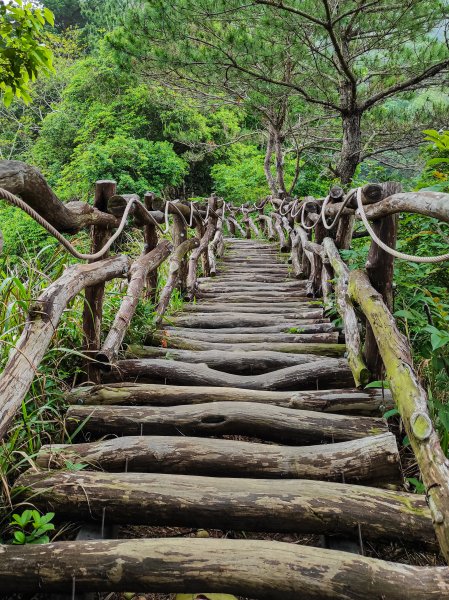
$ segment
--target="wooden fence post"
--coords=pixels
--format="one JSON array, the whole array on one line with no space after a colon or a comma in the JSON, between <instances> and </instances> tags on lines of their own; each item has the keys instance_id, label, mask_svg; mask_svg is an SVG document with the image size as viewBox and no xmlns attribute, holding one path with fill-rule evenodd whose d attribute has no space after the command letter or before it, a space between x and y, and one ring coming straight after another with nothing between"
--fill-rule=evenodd
<instances>
[{"instance_id":1,"label":"wooden fence post","mask_svg":"<svg viewBox=\"0 0 449 600\"><path fill-rule=\"evenodd\" d=\"M144 228L144 234L145 252L148 253L156 247L158 243L158 232L155 224L146 224ZM158 275L158 270L157 268L148 273L146 280L146 298L149 299L155 300L157 287ZM153 211L153 202L156 195L152 192L146 192L144 196L144 204L148 211Z\"/></svg>"},{"instance_id":2,"label":"wooden fence post","mask_svg":"<svg viewBox=\"0 0 449 600\"><path fill-rule=\"evenodd\" d=\"M393 313L393 285L394 257L380 248L376 243L372 240L365 267L370 281L376 291L380 293L388 309ZM372 329L367 320L366 326L365 349L365 359L369 370L377 380L381 380L383 376L383 364ZM390 215L372 222L372 227L379 238L390 247L395 248L397 237L398 222L397 215ZM382 184L382 191L381 200L401 191L401 185L395 181Z\"/></svg>"},{"instance_id":3,"label":"wooden fence post","mask_svg":"<svg viewBox=\"0 0 449 600\"><path fill-rule=\"evenodd\" d=\"M86 288L83 315L83 325L84 351L88 358L85 365L85 369L88 380L96 383L100 383L100 371L91 360L100 348L101 342L101 326L102 320L105 283L102 282ZM107 208L108 199L116 193L116 182L111 180L98 180L95 187L94 207L101 211L106 212ZM91 245L92 253L96 253L104 246L111 234L110 228L97 226L91 226ZM108 251L100 258L103 259L108 256Z\"/></svg>"},{"instance_id":4,"label":"wooden fence post","mask_svg":"<svg viewBox=\"0 0 449 600\"><path fill-rule=\"evenodd\" d=\"M187 227L184 218L177 214L173 214L172 239L173 247L174 249L178 248L181 244L187 240ZM185 292L186 288L187 270L187 264L186 255L183 255L180 259L180 263L177 286L178 286L181 292Z\"/></svg>"}]
</instances>

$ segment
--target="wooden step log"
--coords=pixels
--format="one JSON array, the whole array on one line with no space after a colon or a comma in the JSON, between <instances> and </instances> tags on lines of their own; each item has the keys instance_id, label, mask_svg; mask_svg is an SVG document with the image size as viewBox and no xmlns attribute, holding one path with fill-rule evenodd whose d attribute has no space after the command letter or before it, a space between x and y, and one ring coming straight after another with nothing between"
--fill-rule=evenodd
<instances>
[{"instance_id":1,"label":"wooden step log","mask_svg":"<svg viewBox=\"0 0 449 600\"><path fill-rule=\"evenodd\" d=\"M373 600L442 600L449 597L449 568L415 566L385 561L344 552L282 542L257 540L140 538L140 539L55 542L43 545L3 546L1 551L0 572L0 585L3 593L31 592L71 592L75 580L77 591L125 592L131 590L155 593L196 593L200 590L209 590L262 600Z\"/></svg>"},{"instance_id":2,"label":"wooden step log","mask_svg":"<svg viewBox=\"0 0 449 600\"><path fill-rule=\"evenodd\" d=\"M338 332L312 333L258 333L232 334L226 333L222 334L218 331L212 336L208 333L195 332L193 329L182 329L156 331L152 332L147 342L162 345L169 348L169 339L177 340L182 339L195 341L210 342L225 344L269 343L320 344L338 344L340 337Z\"/></svg>"},{"instance_id":3,"label":"wooden step log","mask_svg":"<svg viewBox=\"0 0 449 600\"><path fill-rule=\"evenodd\" d=\"M278 324L263 326L236 326L211 328L199 327L187 327L175 326L169 321L169 325L163 325L162 331L173 334L179 337L185 336L196 339L196 334L201 334L201 339L208 340L206 339L214 340L216 335L223 336L229 335L233 337L245 334L277 334L281 333L288 334L315 334L326 333L335 331L334 325L325 319L303 320L285 321L273 319L273 322ZM147 339L151 341L151 332Z\"/></svg>"},{"instance_id":4,"label":"wooden step log","mask_svg":"<svg viewBox=\"0 0 449 600\"><path fill-rule=\"evenodd\" d=\"M170 320L173 325L184 327L222 328L239 327L262 327L271 325L275 322L283 321L290 322L297 319L308 320L319 319L323 317L323 308L312 308L294 312L290 312L279 315L271 313L260 314L254 313L247 313L225 312L217 314L204 313L188 314L172 317Z\"/></svg>"},{"instance_id":5,"label":"wooden step log","mask_svg":"<svg viewBox=\"0 0 449 600\"><path fill-rule=\"evenodd\" d=\"M79 520L87 521L105 519L110 524L132 524L246 531L280 532L284 533L341 535L358 537L360 530L364 540L396 541L435 551L437 547L430 511L427 506L425 496L364 486L308 480L279 480L273 487L273 481L265 479L226 478L144 473L109 473L82 471L33 472L29 470L16 481L13 491L20 502L30 501L43 513L51 511L56 513L58 520L73 520L73 514Z\"/></svg>"},{"instance_id":6,"label":"wooden step log","mask_svg":"<svg viewBox=\"0 0 449 600\"><path fill-rule=\"evenodd\" d=\"M252 291L276 291L280 292L289 291L303 291L306 289L306 285L302 281L294 280L290 281L288 280L277 283L266 283L247 281L243 281L225 282L221 283L214 279L207 282L201 282L200 289L207 291L215 291L219 290L228 291L237 291L245 289Z\"/></svg>"},{"instance_id":7,"label":"wooden step log","mask_svg":"<svg viewBox=\"0 0 449 600\"><path fill-rule=\"evenodd\" d=\"M301 354L313 354L332 357L340 357L344 355L346 348L345 344L335 343L283 342L284 341L272 342L224 343L205 341L173 335L162 337L160 342L167 348L182 349L196 351L216 350L225 351L265 351L281 352Z\"/></svg>"},{"instance_id":8,"label":"wooden step log","mask_svg":"<svg viewBox=\"0 0 449 600\"><path fill-rule=\"evenodd\" d=\"M202 351L193 351L147 346L130 345L126 351L126 358L165 358L169 360L178 360L190 363L202 363L214 369L231 373L244 375L253 374L259 374L293 365L305 364L321 359L315 354L292 354L276 352L262 351L249 352L212 350Z\"/></svg>"},{"instance_id":9,"label":"wooden step log","mask_svg":"<svg viewBox=\"0 0 449 600\"><path fill-rule=\"evenodd\" d=\"M288 273L272 274L261 272L259 274L248 272L238 273L238 281L241 281L245 283L271 283L276 284L289 282ZM222 284L235 284L237 278L236 274L233 270L230 274L219 273L214 279L214 283L217 285ZM210 283L210 279L204 277L197 279L200 285Z\"/></svg>"},{"instance_id":10,"label":"wooden step log","mask_svg":"<svg viewBox=\"0 0 449 600\"><path fill-rule=\"evenodd\" d=\"M345 359L322 358L311 363L287 367L267 373L247 376L228 373L210 368L206 365L159 359L130 359L120 360L113 364L109 373L104 374L104 378L108 381L146 381L150 383L164 383L186 385L230 387L238 387L244 389L275 390L283 390L314 389L330 387L353 387L354 383L352 374Z\"/></svg>"},{"instance_id":11,"label":"wooden step log","mask_svg":"<svg viewBox=\"0 0 449 600\"><path fill-rule=\"evenodd\" d=\"M280 303L263 302L257 303L232 303L234 302L211 303L207 301L201 300L195 303L185 303L183 307L183 313L189 312L211 313L215 314L225 312L272 314L299 313L303 310L307 310L316 308L320 308L320 303L315 303L306 297L299 300L301 301Z\"/></svg>"},{"instance_id":12,"label":"wooden step log","mask_svg":"<svg viewBox=\"0 0 449 600\"><path fill-rule=\"evenodd\" d=\"M123 592L133 590L141 592L184 593L191 594L193 590L208 590L262 600L331 600L439 600L449 597L449 567L422 567L390 562L344 552L280 542L256 540L206 539L178 539L155 538L147 539L107 540L56 542L41 545L5 546L1 550L0 573L0 585L3 593L31 592L69 592L75 580L77 591Z\"/></svg>"},{"instance_id":13,"label":"wooden step log","mask_svg":"<svg viewBox=\"0 0 449 600\"><path fill-rule=\"evenodd\" d=\"M66 401L70 404L111 406L112 405L169 406L227 401L269 404L288 408L338 414L381 415L394 406L390 390L369 389L365 390L350 389L316 390L293 392L246 390L238 388L220 387L182 386L121 382L91 386L81 386L66 394Z\"/></svg>"},{"instance_id":14,"label":"wooden step log","mask_svg":"<svg viewBox=\"0 0 449 600\"><path fill-rule=\"evenodd\" d=\"M69 432L74 433L83 422L82 433L102 436L107 434L120 435L164 435L172 436L181 435L201 437L209 436L237 435L290 445L305 445L323 442L336 442L352 440L387 432L388 428L384 420L379 418L347 416L297 410L270 405L262 406L249 402L219 402L203 404L170 407L88 406L71 406L66 413L66 425Z\"/></svg>"},{"instance_id":15,"label":"wooden step log","mask_svg":"<svg viewBox=\"0 0 449 600\"><path fill-rule=\"evenodd\" d=\"M225 296L218 294L215 296L206 292L198 296L198 306L204 303L211 304L221 304L225 303L240 304L244 303L249 304L256 304L285 303L287 304L300 302L308 303L312 300L304 293L296 294L282 294L273 292L269 294L242 293L240 292L230 293Z\"/></svg>"},{"instance_id":16,"label":"wooden step log","mask_svg":"<svg viewBox=\"0 0 449 600\"><path fill-rule=\"evenodd\" d=\"M383 485L402 483L395 436L391 432L344 442L306 446L282 446L231 440L189 437L161 436L124 436L96 442L66 445L43 445L36 458L36 465L45 468L65 468L68 462L86 465L90 468L108 471L152 472L227 477L282 478L324 480L341 482L343 478L348 483Z\"/></svg>"}]
</instances>

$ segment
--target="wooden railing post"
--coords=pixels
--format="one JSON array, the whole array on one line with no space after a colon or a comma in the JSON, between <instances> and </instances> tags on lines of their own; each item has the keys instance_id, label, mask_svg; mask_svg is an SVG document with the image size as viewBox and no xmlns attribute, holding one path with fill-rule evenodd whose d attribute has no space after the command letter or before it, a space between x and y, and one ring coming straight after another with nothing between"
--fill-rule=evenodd
<instances>
[{"instance_id":1,"label":"wooden railing post","mask_svg":"<svg viewBox=\"0 0 449 600\"><path fill-rule=\"evenodd\" d=\"M101 329L105 284L103 281L95 285L87 287L85 291L85 297L83 315L83 323L84 351L87 356L85 367L88 380L97 383L100 381L100 372L92 361L94 354L100 349L101 341ZM108 199L116 193L116 182L111 180L101 180L96 182L94 202L94 208L106 213L107 207ZM96 253L104 246L111 234L110 228L97 226L95 225L91 227L91 245L92 253ZM108 253L105 253L101 259L107 258Z\"/></svg>"},{"instance_id":2,"label":"wooden railing post","mask_svg":"<svg viewBox=\"0 0 449 600\"><path fill-rule=\"evenodd\" d=\"M157 229L155 224L146 224L144 227L144 249L147 254L156 247L158 243L158 236ZM158 269L156 268L148 273L146 280L146 298L154 301L156 294L158 275ZM153 211L153 202L156 195L152 192L146 192L144 196L144 204L148 211Z\"/></svg>"},{"instance_id":3,"label":"wooden railing post","mask_svg":"<svg viewBox=\"0 0 449 600\"><path fill-rule=\"evenodd\" d=\"M187 240L187 227L183 218L178 214L173 214L172 241L174 249L178 248L181 244ZM185 292L186 288L187 270L187 264L186 255L183 255L180 259L180 263L177 284L182 292Z\"/></svg>"},{"instance_id":4,"label":"wooden railing post","mask_svg":"<svg viewBox=\"0 0 449 600\"><path fill-rule=\"evenodd\" d=\"M394 257L383 250L372 240L366 263L366 270L371 284L381 295L390 312L394 312L393 301L393 287ZM377 343L371 327L367 321L366 326L365 349L365 359L369 370L377 380L382 379L384 369L382 359L379 352ZM398 220L396 215L389 215L372 222L372 227L379 238L390 247L395 248L397 239ZM394 182L382 183L382 191L381 200L401 191L401 184Z\"/></svg>"}]
</instances>

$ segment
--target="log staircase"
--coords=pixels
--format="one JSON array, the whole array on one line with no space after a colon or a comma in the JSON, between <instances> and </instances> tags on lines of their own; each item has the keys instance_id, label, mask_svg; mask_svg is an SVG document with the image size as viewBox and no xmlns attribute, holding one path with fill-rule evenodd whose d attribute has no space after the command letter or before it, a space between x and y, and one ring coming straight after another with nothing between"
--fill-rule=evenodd
<instances>
[{"instance_id":1,"label":"log staircase","mask_svg":"<svg viewBox=\"0 0 449 600\"><path fill-rule=\"evenodd\" d=\"M347 363L343 336L324 314L322 303L307 296L306 283L290 276L290 268L272 243L230 238L216 278L201 280L197 300L169 321L142 346L130 346L126 357L110 366L101 384L76 388L70 394L66 421L76 443L44 446L35 460L40 470L28 470L15 484L21 500L44 512L54 511L59 519L98 524L99 538L106 537L110 525L128 525L193 528L193 537L76 540L21 548L0 546L0 580L4 593L73 591L73 598L84 592L126 591L175 593L222 592L259 600L386 599L424 600L449 598L448 567L425 567L389 562L364 555L364 543L392 543L438 551L431 515L424 496L404 492L398 445L382 416L393 404L389 390L357 389ZM221 531L208 538L194 537L195 529ZM279 534L291 534L293 542L277 541Z\"/></svg>"}]
</instances>

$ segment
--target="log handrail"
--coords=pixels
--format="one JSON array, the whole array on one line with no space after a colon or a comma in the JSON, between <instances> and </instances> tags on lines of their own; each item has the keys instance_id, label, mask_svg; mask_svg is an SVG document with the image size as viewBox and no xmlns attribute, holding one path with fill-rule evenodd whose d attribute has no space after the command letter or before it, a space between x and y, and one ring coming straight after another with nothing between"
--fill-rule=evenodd
<instances>
[{"instance_id":1,"label":"log handrail","mask_svg":"<svg viewBox=\"0 0 449 600\"><path fill-rule=\"evenodd\" d=\"M449 563L449 462L444 453L429 414L427 395L414 371L410 348L407 340L400 332L388 305L385 289L391 283L392 269L385 266L385 276L389 281L383 281L379 291L374 288L375 281L370 281L369 272L350 271L340 256L338 249L339 238L326 237L318 244L310 240L304 229L296 225L292 236L292 263L297 277L308 273L307 288L317 294L315 258L321 261L321 282L323 286L323 300L327 309L330 305L331 288L330 279L333 278L336 307L343 321L348 361L357 387L364 386L372 376L367 368L362 347L361 326L353 305L358 307L372 332L377 345L377 349L388 379L395 404L401 417L421 472L436 534L444 557ZM366 216L378 226L384 221L388 228L387 220L393 215L403 212L419 214L449 222L449 194L427 192L391 193L397 190L397 184L393 182L385 184L374 184L366 186L361 190ZM332 218L341 210L342 204L354 191L350 191L347 196L340 196L337 203L327 205L326 216ZM320 226L320 216L313 212L306 212L310 222L315 224L315 234ZM349 201L341 214L360 218ZM377 280L382 277L377 273Z\"/></svg>"}]
</instances>

